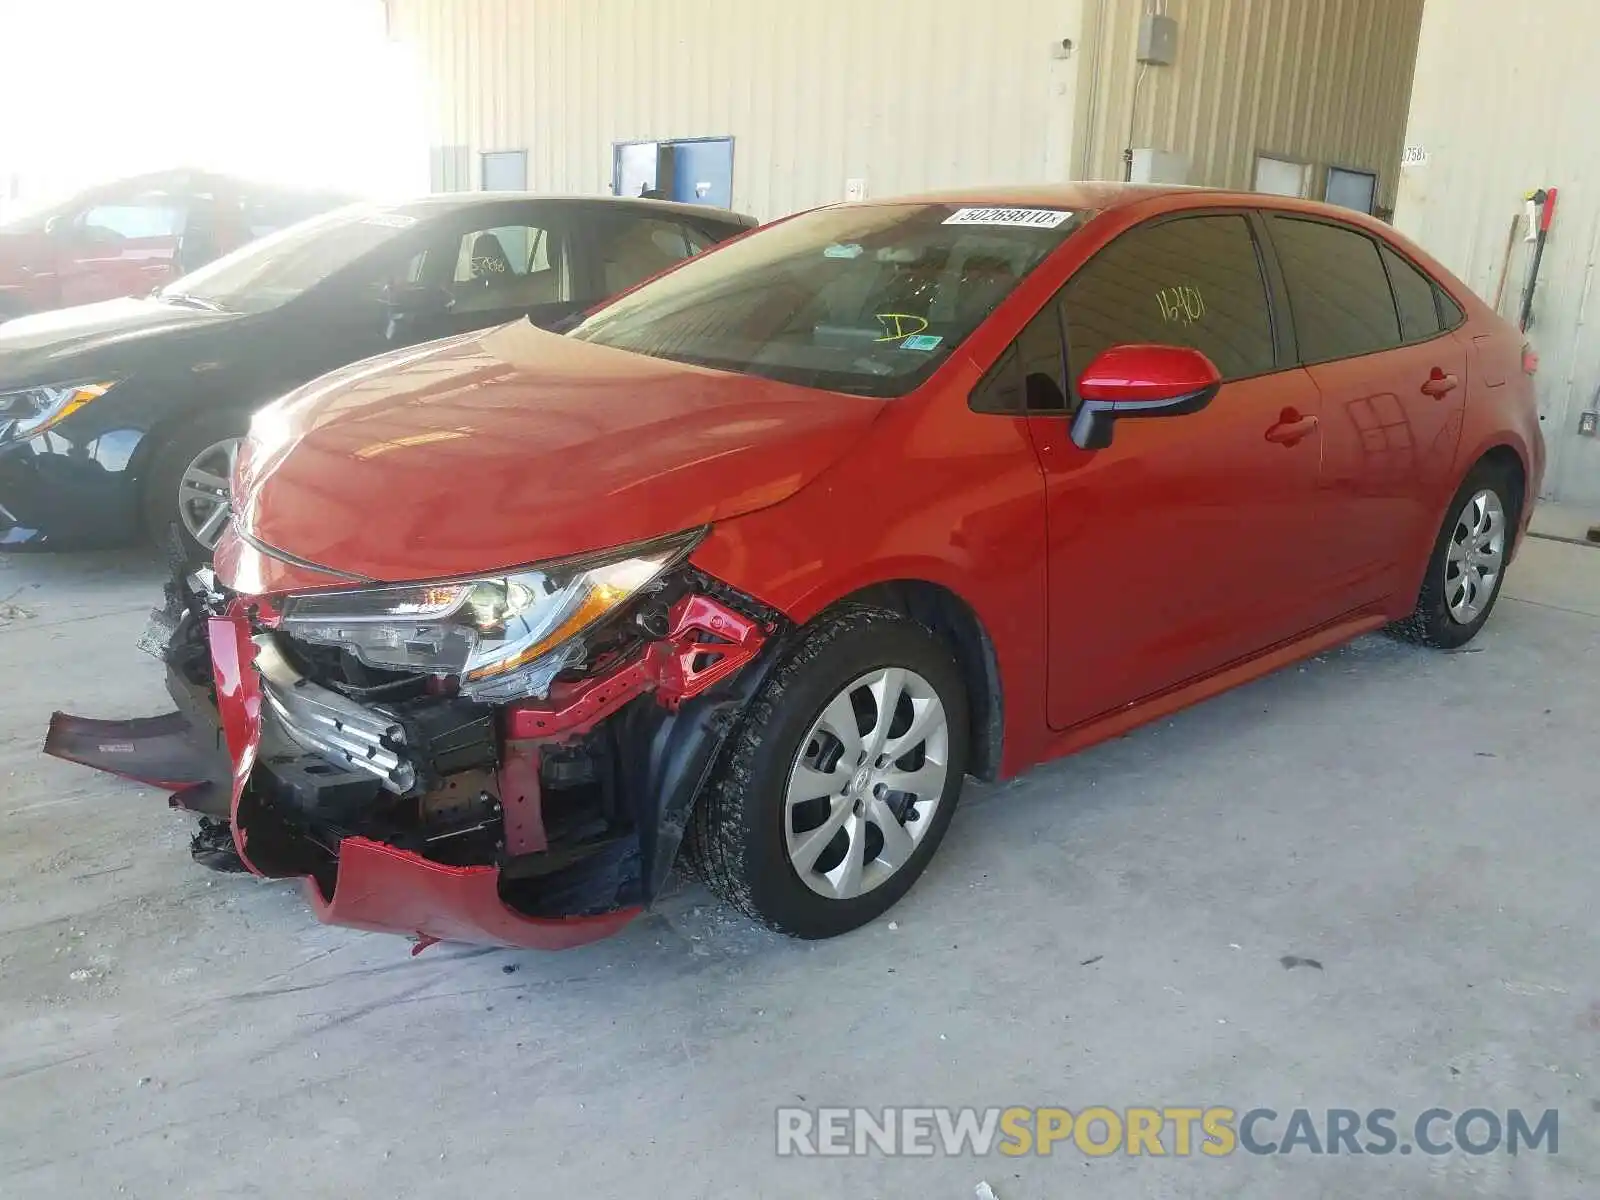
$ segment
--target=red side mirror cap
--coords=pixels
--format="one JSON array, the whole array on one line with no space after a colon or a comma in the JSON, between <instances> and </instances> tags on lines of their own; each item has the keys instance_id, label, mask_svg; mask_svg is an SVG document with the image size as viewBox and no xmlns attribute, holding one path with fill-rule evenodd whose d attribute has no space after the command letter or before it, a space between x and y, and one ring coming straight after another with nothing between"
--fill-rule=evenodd
<instances>
[{"instance_id":1,"label":"red side mirror cap","mask_svg":"<svg viewBox=\"0 0 1600 1200\"><path fill-rule=\"evenodd\" d=\"M1072 438L1083 449L1100 449L1110 444L1113 423L1120 419L1183 415L1201 410L1214 398L1222 383L1220 372L1205 355L1194 349L1165 345L1116 345L1104 351L1087 366L1077 384L1082 403L1073 424Z\"/></svg>"}]
</instances>

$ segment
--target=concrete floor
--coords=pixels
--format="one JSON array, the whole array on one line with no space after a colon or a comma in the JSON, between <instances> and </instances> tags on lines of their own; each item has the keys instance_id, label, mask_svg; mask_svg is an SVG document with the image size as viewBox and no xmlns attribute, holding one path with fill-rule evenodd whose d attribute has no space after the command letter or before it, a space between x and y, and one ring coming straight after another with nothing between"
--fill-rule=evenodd
<instances>
[{"instance_id":1,"label":"concrete floor","mask_svg":"<svg viewBox=\"0 0 1600 1200\"><path fill-rule=\"evenodd\" d=\"M1445 656L1373 637L1008 785L971 790L930 873L888 921L833 943L797 944L749 928L691 886L613 941L555 956L438 946L413 961L403 940L318 926L294 889L204 873L186 855L189 822L153 792L42 758L36 749L52 708L109 716L149 714L162 702L156 665L132 647L155 590L155 571L130 559L0 559L0 646L0 1196L332 1196L970 1197L982 1178L1003 1198L1592 1196L1600 1166L1600 942L1594 934L1599 856L1600 551L1532 541L1486 634L1469 651ZM1153 1105L1396 1108L1405 1122L1427 1107L1561 1109L1558 1156L1087 1158L1069 1146L1050 1158L777 1160L773 1106L808 1104ZM1282 967L1285 954L1317 959L1324 969Z\"/></svg>"}]
</instances>

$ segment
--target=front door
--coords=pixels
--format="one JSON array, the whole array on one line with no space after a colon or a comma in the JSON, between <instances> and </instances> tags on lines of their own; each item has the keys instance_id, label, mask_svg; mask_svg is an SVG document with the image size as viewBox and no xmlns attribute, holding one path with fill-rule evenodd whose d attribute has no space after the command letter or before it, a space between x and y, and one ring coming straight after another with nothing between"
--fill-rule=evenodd
<instances>
[{"instance_id":1,"label":"front door","mask_svg":"<svg viewBox=\"0 0 1600 1200\"><path fill-rule=\"evenodd\" d=\"M1110 448L1081 451L1069 439L1070 416L1036 415L1029 422L1046 477L1049 560L1049 722L1056 728L1070 727L1175 686L1304 632L1312 623L1321 566L1307 527L1315 499L1321 448L1319 395L1303 369L1280 367L1260 255L1251 222L1239 213L1158 219L1123 234L1076 272L1059 296L1069 379L1111 345L1146 343L1188 346L1207 354L1225 381L1209 407L1191 416L1119 421Z\"/></svg>"}]
</instances>

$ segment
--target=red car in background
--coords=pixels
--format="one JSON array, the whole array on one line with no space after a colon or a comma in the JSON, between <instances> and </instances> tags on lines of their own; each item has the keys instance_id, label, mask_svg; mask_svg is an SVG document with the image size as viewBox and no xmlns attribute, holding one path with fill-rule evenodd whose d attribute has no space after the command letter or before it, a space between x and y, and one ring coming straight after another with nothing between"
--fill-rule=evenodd
<instances>
[{"instance_id":1,"label":"red car in background","mask_svg":"<svg viewBox=\"0 0 1600 1200\"><path fill-rule=\"evenodd\" d=\"M31 313L144 294L262 235L349 202L349 197L327 192L284 189L197 171L170 171L126 179L81 193L68 201L0 224L0 321Z\"/></svg>"},{"instance_id":2,"label":"red car in background","mask_svg":"<svg viewBox=\"0 0 1600 1200\"><path fill-rule=\"evenodd\" d=\"M656 897L683 841L712 889L751 917L801 937L833 936L873 919L906 893L944 837L966 776L1004 778L1386 625L1429 646L1461 646L1487 621L1539 491L1545 456L1520 336L1436 262L1381 223L1326 206L1257 195L1087 184L833 206L763 228L646 283L560 336L521 322L367 361L310 384L257 414L235 486L236 516L209 572L174 593L165 655L178 713L135 723L56 718L51 753L179 789L174 803L206 813L196 855L271 877L304 877L323 920L435 938L560 947L612 932Z\"/></svg>"}]
</instances>

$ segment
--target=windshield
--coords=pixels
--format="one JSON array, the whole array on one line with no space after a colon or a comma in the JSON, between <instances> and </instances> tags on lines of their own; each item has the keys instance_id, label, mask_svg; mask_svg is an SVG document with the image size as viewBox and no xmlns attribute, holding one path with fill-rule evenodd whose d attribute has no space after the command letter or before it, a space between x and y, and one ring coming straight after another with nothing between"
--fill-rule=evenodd
<instances>
[{"instance_id":1,"label":"windshield","mask_svg":"<svg viewBox=\"0 0 1600 1200\"><path fill-rule=\"evenodd\" d=\"M376 248L403 235L417 223L413 217L370 205L355 205L317 216L255 241L172 282L157 293L162 299L197 302L231 311L258 312L274 308L296 298Z\"/></svg>"},{"instance_id":2,"label":"windshield","mask_svg":"<svg viewBox=\"0 0 1600 1200\"><path fill-rule=\"evenodd\" d=\"M982 208L929 203L845 206L818 210L775 225L685 264L600 310L570 333L575 338L638 353L820 388L887 397L911 391L970 334L1033 268L1089 216L1055 209Z\"/></svg>"}]
</instances>

